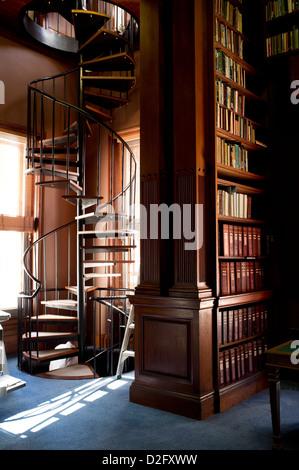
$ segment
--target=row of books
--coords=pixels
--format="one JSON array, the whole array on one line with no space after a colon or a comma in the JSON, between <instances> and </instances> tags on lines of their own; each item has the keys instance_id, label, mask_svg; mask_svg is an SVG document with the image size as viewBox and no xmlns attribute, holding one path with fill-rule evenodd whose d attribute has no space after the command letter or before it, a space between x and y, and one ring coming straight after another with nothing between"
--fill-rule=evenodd
<instances>
[{"instance_id":1,"label":"row of books","mask_svg":"<svg viewBox=\"0 0 299 470\"><path fill-rule=\"evenodd\" d=\"M264 334L268 328L268 310L267 305L262 303L250 306L220 311L218 313L218 345L221 346L248 338L252 337L252 336Z\"/></svg>"},{"instance_id":2,"label":"row of books","mask_svg":"<svg viewBox=\"0 0 299 470\"><path fill-rule=\"evenodd\" d=\"M233 295L252 292L263 289L265 284L264 275L264 268L261 261L220 261L220 292L221 296Z\"/></svg>"},{"instance_id":3,"label":"row of books","mask_svg":"<svg viewBox=\"0 0 299 470\"><path fill-rule=\"evenodd\" d=\"M240 35L217 19L216 18L215 33L215 40L223 46L228 49L233 53L237 55L243 60L243 46L244 42L242 37Z\"/></svg>"},{"instance_id":4,"label":"row of books","mask_svg":"<svg viewBox=\"0 0 299 470\"><path fill-rule=\"evenodd\" d=\"M237 193L236 188L231 187L228 189L217 189L217 211L218 215L240 218L250 219L252 214L251 205L252 207L252 197L247 195L248 194Z\"/></svg>"},{"instance_id":5,"label":"row of books","mask_svg":"<svg viewBox=\"0 0 299 470\"><path fill-rule=\"evenodd\" d=\"M299 28L294 28L294 29L286 32L280 33L276 35L266 38L266 51L267 57L269 57L290 51L299 49Z\"/></svg>"},{"instance_id":6,"label":"row of books","mask_svg":"<svg viewBox=\"0 0 299 470\"><path fill-rule=\"evenodd\" d=\"M245 71L241 65L236 61L230 57L223 51L215 47L216 69L217 71L229 79L233 81L242 87L246 88L246 76Z\"/></svg>"},{"instance_id":7,"label":"row of books","mask_svg":"<svg viewBox=\"0 0 299 470\"><path fill-rule=\"evenodd\" d=\"M255 143L255 128L250 120L244 117L237 114L233 111L216 102L216 125L217 127L233 134L233 135L249 141L250 142Z\"/></svg>"},{"instance_id":8,"label":"row of books","mask_svg":"<svg viewBox=\"0 0 299 470\"><path fill-rule=\"evenodd\" d=\"M266 21L269 21L275 18L277 18L285 15L291 13L295 12L299 10L299 0L271 0L266 3L265 8L265 15Z\"/></svg>"},{"instance_id":9,"label":"row of books","mask_svg":"<svg viewBox=\"0 0 299 470\"><path fill-rule=\"evenodd\" d=\"M222 224L222 238L220 237L220 254L226 257L258 257L262 256L262 233L260 227L234 225L228 224Z\"/></svg>"},{"instance_id":10,"label":"row of books","mask_svg":"<svg viewBox=\"0 0 299 470\"><path fill-rule=\"evenodd\" d=\"M239 144L235 143L229 142L225 139L221 137L217 136L216 143L216 149L217 163L233 167L234 168L240 169L244 171L248 171L248 150L243 146Z\"/></svg>"},{"instance_id":11,"label":"row of books","mask_svg":"<svg viewBox=\"0 0 299 470\"><path fill-rule=\"evenodd\" d=\"M229 1L225 0L215 0L214 5L214 11L215 11L217 15L221 16L223 18L233 26L240 32L242 32L243 28L243 23L242 14L238 7L234 5ZM243 2L239 1L240 5Z\"/></svg>"},{"instance_id":12,"label":"row of books","mask_svg":"<svg viewBox=\"0 0 299 470\"><path fill-rule=\"evenodd\" d=\"M231 109L238 114L244 116L245 114L245 96L238 91L227 84L222 80L216 78L216 101L220 104L225 106Z\"/></svg>"},{"instance_id":13,"label":"row of books","mask_svg":"<svg viewBox=\"0 0 299 470\"><path fill-rule=\"evenodd\" d=\"M221 387L243 379L247 376L263 368L263 355L267 347L265 340L261 339L258 339L233 348L228 349L219 353L219 386Z\"/></svg>"}]
</instances>

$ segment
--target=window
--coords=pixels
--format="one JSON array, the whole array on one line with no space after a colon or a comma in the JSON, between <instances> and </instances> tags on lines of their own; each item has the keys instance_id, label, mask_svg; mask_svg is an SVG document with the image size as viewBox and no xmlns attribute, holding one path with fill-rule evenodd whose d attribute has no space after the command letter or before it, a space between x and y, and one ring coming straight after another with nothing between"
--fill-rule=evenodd
<instances>
[{"instance_id":1,"label":"window","mask_svg":"<svg viewBox=\"0 0 299 470\"><path fill-rule=\"evenodd\" d=\"M31 177L24 177L25 163L26 138L5 132L0 132L0 309L16 308L18 294L22 289L22 256L27 238L23 235L30 234L33 230L32 197L32 184Z\"/></svg>"}]
</instances>

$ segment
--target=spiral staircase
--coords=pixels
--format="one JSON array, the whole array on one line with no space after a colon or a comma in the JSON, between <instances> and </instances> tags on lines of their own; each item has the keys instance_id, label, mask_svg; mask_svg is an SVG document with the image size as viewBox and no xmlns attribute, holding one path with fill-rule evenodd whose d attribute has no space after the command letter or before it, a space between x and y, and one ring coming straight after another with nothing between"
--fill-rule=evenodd
<instances>
[{"instance_id":1,"label":"spiral staircase","mask_svg":"<svg viewBox=\"0 0 299 470\"><path fill-rule=\"evenodd\" d=\"M134 260L136 238L134 205L136 194L136 159L129 146L106 122L113 119L113 108L130 104L129 92L136 85L134 51L138 39L138 21L126 10L117 6L113 2L60 0L36 0L27 5L23 13L24 27L35 39L69 54L79 65L59 75L36 80L28 85L27 175L34 180L41 198L50 200L57 208L69 203L75 217L67 223L39 236L24 252L24 287L18 298L18 367L32 374L41 373L51 376L51 364L55 373L58 359L63 365L78 364L89 365L93 374L112 375L129 316L130 273ZM71 36L45 29L45 24L54 12L57 22L69 26Z\"/></svg>"}]
</instances>

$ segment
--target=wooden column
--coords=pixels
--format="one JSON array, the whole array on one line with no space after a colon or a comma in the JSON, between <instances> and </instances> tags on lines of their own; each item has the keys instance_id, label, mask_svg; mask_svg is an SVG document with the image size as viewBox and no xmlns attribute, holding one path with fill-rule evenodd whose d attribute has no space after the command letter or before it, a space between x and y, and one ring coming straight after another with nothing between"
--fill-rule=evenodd
<instances>
[{"instance_id":1,"label":"wooden column","mask_svg":"<svg viewBox=\"0 0 299 470\"><path fill-rule=\"evenodd\" d=\"M175 241L175 281L170 295L200 298L212 296L213 282L215 278L215 173L214 158L215 146L214 107L213 36L213 26L212 3L205 0L197 0L186 2L174 0L173 19L173 107L174 143L173 147L175 203L181 207L181 213L185 215L183 206L190 206L192 217L192 232L196 231L197 237L197 249L191 247L186 220L182 226L182 238ZM198 214L198 222L195 228L195 221L196 207L201 208L202 212Z\"/></svg>"},{"instance_id":2,"label":"wooden column","mask_svg":"<svg viewBox=\"0 0 299 470\"><path fill-rule=\"evenodd\" d=\"M141 94L141 202L149 214L153 204L163 205L168 209L160 221L159 238L142 240L141 257L141 280L131 301L135 307L135 379L130 390L130 398L132 402L184 415L196 419L203 419L214 413L215 397L213 375L213 321L214 299L212 295L213 268L215 263L211 255L210 242L215 253L214 239L215 233L211 234L211 224L215 222L215 179L211 163L214 143L209 120L213 118L213 112L209 115L209 109L213 109L213 77L209 77L209 68L214 69L208 58L208 43L212 38L206 7L211 2L207 0L190 0L183 2L176 0L141 0L141 47L140 52L141 74L140 80ZM193 242L187 237L177 237L176 224L171 227L169 240L163 238L162 224L171 211L171 206L178 209L182 236L184 228L183 209L187 206L194 217L196 205L203 205L203 243L200 249L186 250L186 242ZM193 223L189 230L196 230Z\"/></svg>"},{"instance_id":3,"label":"wooden column","mask_svg":"<svg viewBox=\"0 0 299 470\"><path fill-rule=\"evenodd\" d=\"M166 292L172 281L167 279L171 271L171 240L151 237L150 214L151 206L163 204L171 204L172 198L172 91L171 20L171 8L172 2L168 0L141 0L140 31L141 36L140 57L140 110L141 114L140 123L140 146L141 162L140 166L141 184L141 202L148 216L141 219L141 229L146 236L142 235L141 246L141 257L140 284L136 290L140 294L160 295Z\"/></svg>"}]
</instances>

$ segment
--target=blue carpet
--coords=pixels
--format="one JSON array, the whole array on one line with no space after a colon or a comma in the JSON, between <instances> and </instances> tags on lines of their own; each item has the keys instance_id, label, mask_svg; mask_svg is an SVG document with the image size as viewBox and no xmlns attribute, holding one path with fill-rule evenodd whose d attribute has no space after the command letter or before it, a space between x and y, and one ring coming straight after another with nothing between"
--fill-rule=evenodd
<instances>
[{"instance_id":1,"label":"blue carpet","mask_svg":"<svg viewBox=\"0 0 299 470\"><path fill-rule=\"evenodd\" d=\"M59 380L34 377L21 372L16 368L16 358L10 357L8 362L10 374L26 381L26 387L0 398L0 450L7 450L129 450L161 451L242 450L272 450L272 429L268 389L262 392L227 411L213 416L204 421L198 421L134 404L129 402L129 388L133 379L133 373L125 374L121 380L110 378L103 378L92 380ZM281 389L281 427L284 450L299 450L299 392L288 385Z\"/></svg>"}]
</instances>

